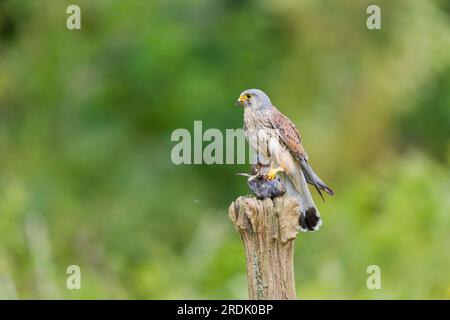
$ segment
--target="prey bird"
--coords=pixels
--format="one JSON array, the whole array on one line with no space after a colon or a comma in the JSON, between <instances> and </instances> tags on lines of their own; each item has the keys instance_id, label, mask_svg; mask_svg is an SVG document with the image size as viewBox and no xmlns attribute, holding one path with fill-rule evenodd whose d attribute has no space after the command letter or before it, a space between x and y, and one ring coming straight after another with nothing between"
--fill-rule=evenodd
<instances>
[{"instance_id":1,"label":"prey bird","mask_svg":"<svg viewBox=\"0 0 450 320\"><path fill-rule=\"evenodd\" d=\"M270 169L267 175L267 179L275 179L278 172L283 172L285 177L286 191L288 195L296 198L299 203L300 210L299 225L301 231L317 231L322 223L319 212L307 187L307 183L313 185L323 199L322 191L334 196L333 191L317 176L309 164L308 157L302 145L299 133L295 125L272 104L270 98L260 89L249 89L242 92L237 100L236 105L244 107L244 131L249 144L255 151L258 157L270 162Z\"/></svg>"}]
</instances>

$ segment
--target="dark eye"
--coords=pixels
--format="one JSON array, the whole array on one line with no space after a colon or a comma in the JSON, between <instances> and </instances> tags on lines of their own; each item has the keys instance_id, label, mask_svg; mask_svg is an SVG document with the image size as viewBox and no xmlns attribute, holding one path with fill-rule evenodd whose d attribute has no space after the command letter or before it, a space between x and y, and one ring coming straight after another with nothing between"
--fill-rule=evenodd
<instances>
[{"instance_id":1,"label":"dark eye","mask_svg":"<svg viewBox=\"0 0 450 320\"><path fill-rule=\"evenodd\" d=\"M246 94L246 98L249 99L251 98L251 95L250 94Z\"/></svg>"}]
</instances>

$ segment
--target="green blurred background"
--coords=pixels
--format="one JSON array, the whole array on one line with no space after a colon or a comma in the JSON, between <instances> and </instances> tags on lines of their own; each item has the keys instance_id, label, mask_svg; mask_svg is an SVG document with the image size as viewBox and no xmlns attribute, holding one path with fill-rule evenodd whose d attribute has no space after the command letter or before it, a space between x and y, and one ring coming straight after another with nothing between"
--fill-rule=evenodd
<instances>
[{"instance_id":1,"label":"green blurred background","mask_svg":"<svg viewBox=\"0 0 450 320\"><path fill-rule=\"evenodd\" d=\"M325 203L314 195L325 222L318 233L300 234L296 244L295 272L299 298L402 299L450 298L450 2L442 0L355 1L281 0L247 1L239 0L141 1L98 0L74 1L46 0L0 1L0 298L35 298L242 299L248 296L242 243L227 216L227 207L236 197L249 193L244 179L234 175L247 169L248 165L174 165L170 160L172 131L177 128L193 129L193 120L203 120L203 128L242 128L242 110L233 105L241 90L254 87L265 89L275 104L298 125L314 169L337 193ZM66 290L66 268L74 263L82 268L81 290ZM382 30L366 29L367 5L378 4L382 11ZM81 30L66 29L66 7L72 3L81 6ZM367 266L380 265L382 290L367 290Z\"/></svg>"}]
</instances>

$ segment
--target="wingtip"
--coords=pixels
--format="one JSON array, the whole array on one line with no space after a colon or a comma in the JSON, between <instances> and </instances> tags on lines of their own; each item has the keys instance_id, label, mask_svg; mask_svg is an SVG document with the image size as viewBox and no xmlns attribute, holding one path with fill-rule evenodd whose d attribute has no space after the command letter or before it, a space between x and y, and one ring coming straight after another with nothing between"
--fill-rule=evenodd
<instances>
[{"instance_id":1,"label":"wingtip","mask_svg":"<svg viewBox=\"0 0 450 320\"><path fill-rule=\"evenodd\" d=\"M336 195L335 194L333 190L323 183L319 183L319 188L324 191L328 194L332 196Z\"/></svg>"},{"instance_id":2,"label":"wingtip","mask_svg":"<svg viewBox=\"0 0 450 320\"><path fill-rule=\"evenodd\" d=\"M326 192L330 195L333 196L335 195L334 191L328 187L325 187L324 190Z\"/></svg>"},{"instance_id":3,"label":"wingtip","mask_svg":"<svg viewBox=\"0 0 450 320\"><path fill-rule=\"evenodd\" d=\"M324 202L325 200L321 192L321 190L322 190L328 194L332 196L333 196L335 195L334 191L324 184L322 183L318 184L320 185L316 185L316 188L321 197Z\"/></svg>"}]
</instances>

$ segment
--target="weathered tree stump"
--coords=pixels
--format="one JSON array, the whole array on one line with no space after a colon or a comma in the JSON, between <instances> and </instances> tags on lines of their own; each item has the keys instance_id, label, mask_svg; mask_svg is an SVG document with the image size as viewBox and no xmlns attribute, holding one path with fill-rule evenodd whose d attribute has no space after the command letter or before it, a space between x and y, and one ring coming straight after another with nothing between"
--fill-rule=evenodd
<instances>
[{"instance_id":1,"label":"weathered tree stump","mask_svg":"<svg viewBox=\"0 0 450 320\"><path fill-rule=\"evenodd\" d=\"M294 243L297 233L299 205L295 199L286 197L280 197L273 199L258 200L253 197L239 197L229 206L229 217L234 224L241 237L245 248L248 282L249 298L255 300L263 300L272 299L277 300L296 299L296 295L293 262Z\"/></svg>"}]
</instances>

